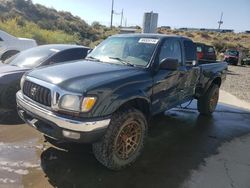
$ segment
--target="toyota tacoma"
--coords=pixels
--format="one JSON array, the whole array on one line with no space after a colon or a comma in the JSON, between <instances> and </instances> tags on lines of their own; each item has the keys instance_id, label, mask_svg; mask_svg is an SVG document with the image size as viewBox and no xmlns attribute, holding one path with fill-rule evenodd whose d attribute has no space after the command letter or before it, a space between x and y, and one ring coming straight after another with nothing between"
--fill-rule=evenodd
<instances>
[{"instance_id":1,"label":"toyota tacoma","mask_svg":"<svg viewBox=\"0 0 250 188\"><path fill-rule=\"evenodd\" d=\"M143 149L147 133L149 119L153 116L193 99L197 99L198 110L201 114L210 115L215 111L219 96L219 89L226 76L227 62L198 65L196 54L196 46L193 41L185 37L154 34L126 34L109 37L88 54L86 60L64 63L34 70L24 75L21 80L21 89L17 94L17 102L19 115L25 122L38 130L47 138L62 141L85 143L93 143L93 152L98 161L109 169L118 170L132 164L140 155Z\"/></svg>"}]
</instances>

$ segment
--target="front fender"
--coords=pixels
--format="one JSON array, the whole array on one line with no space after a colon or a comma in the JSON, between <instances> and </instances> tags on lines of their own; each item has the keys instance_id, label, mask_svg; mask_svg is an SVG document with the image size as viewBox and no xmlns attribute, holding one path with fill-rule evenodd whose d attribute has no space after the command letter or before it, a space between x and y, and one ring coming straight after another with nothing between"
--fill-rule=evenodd
<instances>
[{"instance_id":1,"label":"front fender","mask_svg":"<svg viewBox=\"0 0 250 188\"><path fill-rule=\"evenodd\" d=\"M148 103L150 106L151 102L149 98L144 92L140 91L139 91L135 93L131 93L119 96L119 97L110 104L107 108L103 109L102 114L112 114L116 111L122 106L131 101L139 99L144 101Z\"/></svg>"},{"instance_id":2,"label":"front fender","mask_svg":"<svg viewBox=\"0 0 250 188\"><path fill-rule=\"evenodd\" d=\"M103 117L108 116L112 114L116 111L123 105L130 101L132 101L136 99L139 99L144 101L148 104L150 105L151 103L150 99L149 94L151 91L151 90L146 91L148 92L141 90L127 90L125 91L123 90L118 93L113 93L108 96L107 95L103 101L97 105L93 113L92 114L93 117Z\"/></svg>"}]
</instances>

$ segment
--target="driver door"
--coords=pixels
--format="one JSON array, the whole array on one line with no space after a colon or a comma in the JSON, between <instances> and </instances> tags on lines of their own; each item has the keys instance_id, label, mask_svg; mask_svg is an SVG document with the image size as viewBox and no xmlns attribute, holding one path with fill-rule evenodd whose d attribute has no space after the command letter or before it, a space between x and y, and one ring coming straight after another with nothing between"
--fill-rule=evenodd
<instances>
[{"instance_id":1,"label":"driver door","mask_svg":"<svg viewBox=\"0 0 250 188\"><path fill-rule=\"evenodd\" d=\"M165 70L159 69L157 73L155 75L153 79L153 85L154 83L153 90L152 104L153 112L156 114L163 111L171 108L175 105L178 100L178 95L179 75L179 71L177 70L173 71L169 70ZM161 46L159 54L157 56L155 64L156 63L160 63L163 59L168 58L177 59L180 65L182 64L182 58L181 47L180 43L178 39L171 38L165 40Z\"/></svg>"}]
</instances>

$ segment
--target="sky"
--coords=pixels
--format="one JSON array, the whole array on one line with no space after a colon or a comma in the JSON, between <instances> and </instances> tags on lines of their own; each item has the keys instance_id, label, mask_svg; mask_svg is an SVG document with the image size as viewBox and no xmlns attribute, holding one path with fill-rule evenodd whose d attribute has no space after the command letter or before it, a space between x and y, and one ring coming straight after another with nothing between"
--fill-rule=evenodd
<instances>
[{"instance_id":1,"label":"sky","mask_svg":"<svg viewBox=\"0 0 250 188\"><path fill-rule=\"evenodd\" d=\"M114 10L117 14L114 15L114 24L118 26L120 24L121 16L117 13L121 13L122 9L124 9L124 24L127 19L127 26L137 25L142 26L143 16L144 12L155 12L159 14L158 26L170 26L173 28L187 27L202 28L218 28L218 22L223 11L223 20L222 29L233 29L236 31L241 31L250 30L250 0L153 0L114 0ZM33 0L34 3L38 3L57 10L69 11L74 15L80 17L88 23L90 24L95 21L97 21L104 25L110 25L111 4L113 0L38 0Z\"/></svg>"}]
</instances>

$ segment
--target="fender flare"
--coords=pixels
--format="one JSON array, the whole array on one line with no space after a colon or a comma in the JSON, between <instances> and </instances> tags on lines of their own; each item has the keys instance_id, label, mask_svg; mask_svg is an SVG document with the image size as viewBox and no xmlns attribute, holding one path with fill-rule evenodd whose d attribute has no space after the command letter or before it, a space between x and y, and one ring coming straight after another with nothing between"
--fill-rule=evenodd
<instances>
[{"instance_id":1,"label":"fender flare","mask_svg":"<svg viewBox=\"0 0 250 188\"><path fill-rule=\"evenodd\" d=\"M216 83L218 84L219 88L221 83L221 74L219 73L218 73L216 74L206 83L206 87L204 89L203 94L206 93L213 83ZM217 82L217 80L220 80L219 82L220 82L220 83L218 83Z\"/></svg>"},{"instance_id":2,"label":"fender flare","mask_svg":"<svg viewBox=\"0 0 250 188\"><path fill-rule=\"evenodd\" d=\"M144 92L140 91L139 91L135 93L131 93L123 95L122 95L117 98L111 103L109 104L107 108L104 108L101 112L102 115L110 115L112 114L120 108L125 105L133 101L140 100L142 102L143 102L149 106L149 109L144 109L147 110L150 112L151 108L151 102L149 98ZM102 106L104 106L103 104Z\"/></svg>"}]
</instances>

